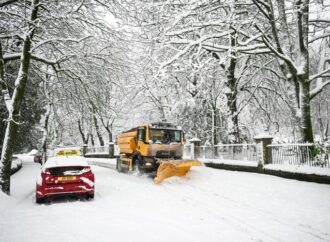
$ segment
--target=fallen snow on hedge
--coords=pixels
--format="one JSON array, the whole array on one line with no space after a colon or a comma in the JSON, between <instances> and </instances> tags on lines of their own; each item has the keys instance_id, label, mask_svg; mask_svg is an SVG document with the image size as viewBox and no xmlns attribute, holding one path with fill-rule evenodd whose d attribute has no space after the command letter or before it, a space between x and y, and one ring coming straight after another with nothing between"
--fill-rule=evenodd
<instances>
[{"instance_id":1,"label":"fallen snow on hedge","mask_svg":"<svg viewBox=\"0 0 330 242\"><path fill-rule=\"evenodd\" d=\"M212 159L207 158L203 159L198 159L204 163L210 163L221 164L236 165L243 166L256 167L258 166L258 162L257 161L239 160L232 160L216 159Z\"/></svg>"},{"instance_id":2,"label":"fallen snow on hedge","mask_svg":"<svg viewBox=\"0 0 330 242\"><path fill-rule=\"evenodd\" d=\"M313 167L306 165L298 165L278 164L269 164L264 166L265 169L272 170L283 171L296 173L309 174L325 175L330 176L330 168Z\"/></svg>"}]
</instances>

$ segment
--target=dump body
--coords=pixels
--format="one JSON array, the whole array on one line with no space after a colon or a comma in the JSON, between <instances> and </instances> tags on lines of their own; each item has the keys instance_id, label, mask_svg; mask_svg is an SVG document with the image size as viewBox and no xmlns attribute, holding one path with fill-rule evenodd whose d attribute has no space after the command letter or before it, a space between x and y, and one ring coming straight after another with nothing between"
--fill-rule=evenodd
<instances>
[{"instance_id":1,"label":"dump body","mask_svg":"<svg viewBox=\"0 0 330 242\"><path fill-rule=\"evenodd\" d=\"M137 130L133 131L125 132L118 136L118 143L121 155L122 154L131 154L131 155L136 151L137 145Z\"/></svg>"},{"instance_id":2,"label":"dump body","mask_svg":"<svg viewBox=\"0 0 330 242\"><path fill-rule=\"evenodd\" d=\"M157 177L154 179L157 184L167 177L175 175L181 176L188 172L191 166L200 165L200 162L196 161L192 162L191 160L188 161L182 160L184 140L183 132L181 128L168 123L154 123L150 124L144 124L142 125L127 131L119 135L117 140L119 148L120 156L117 161L117 170L122 171L127 170L132 171L135 166L140 172L153 172L157 171Z\"/></svg>"}]
</instances>

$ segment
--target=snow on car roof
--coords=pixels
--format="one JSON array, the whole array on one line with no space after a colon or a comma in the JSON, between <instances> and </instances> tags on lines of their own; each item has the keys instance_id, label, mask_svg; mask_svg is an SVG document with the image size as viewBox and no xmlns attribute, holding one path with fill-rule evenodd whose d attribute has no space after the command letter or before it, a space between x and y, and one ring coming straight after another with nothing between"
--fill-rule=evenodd
<instances>
[{"instance_id":1,"label":"snow on car roof","mask_svg":"<svg viewBox=\"0 0 330 242\"><path fill-rule=\"evenodd\" d=\"M71 166L88 166L87 160L80 156L61 156L57 157L52 157L47 160L43 167L46 168L54 167Z\"/></svg>"}]
</instances>

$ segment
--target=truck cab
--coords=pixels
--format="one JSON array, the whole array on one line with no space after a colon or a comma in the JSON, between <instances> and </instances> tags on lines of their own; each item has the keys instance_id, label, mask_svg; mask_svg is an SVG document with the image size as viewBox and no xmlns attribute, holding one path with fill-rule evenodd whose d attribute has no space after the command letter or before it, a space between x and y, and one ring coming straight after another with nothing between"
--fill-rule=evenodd
<instances>
[{"instance_id":1,"label":"truck cab","mask_svg":"<svg viewBox=\"0 0 330 242\"><path fill-rule=\"evenodd\" d=\"M132 171L134 166L140 171L144 172L147 171L156 171L162 159L181 159L183 155L184 134L181 127L176 126L170 123L152 123L148 124L144 124L122 133L118 137L118 142L120 154L119 160L117 162L117 169L124 167Z\"/></svg>"}]
</instances>

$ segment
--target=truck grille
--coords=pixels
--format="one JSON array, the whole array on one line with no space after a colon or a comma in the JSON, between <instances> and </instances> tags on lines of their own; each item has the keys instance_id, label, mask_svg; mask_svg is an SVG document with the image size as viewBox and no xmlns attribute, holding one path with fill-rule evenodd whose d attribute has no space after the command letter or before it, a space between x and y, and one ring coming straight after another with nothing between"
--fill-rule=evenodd
<instances>
[{"instance_id":1,"label":"truck grille","mask_svg":"<svg viewBox=\"0 0 330 242\"><path fill-rule=\"evenodd\" d=\"M176 157L176 152L174 151L169 151L171 152L165 151L157 151L156 153L156 157L159 158L165 158Z\"/></svg>"}]
</instances>

